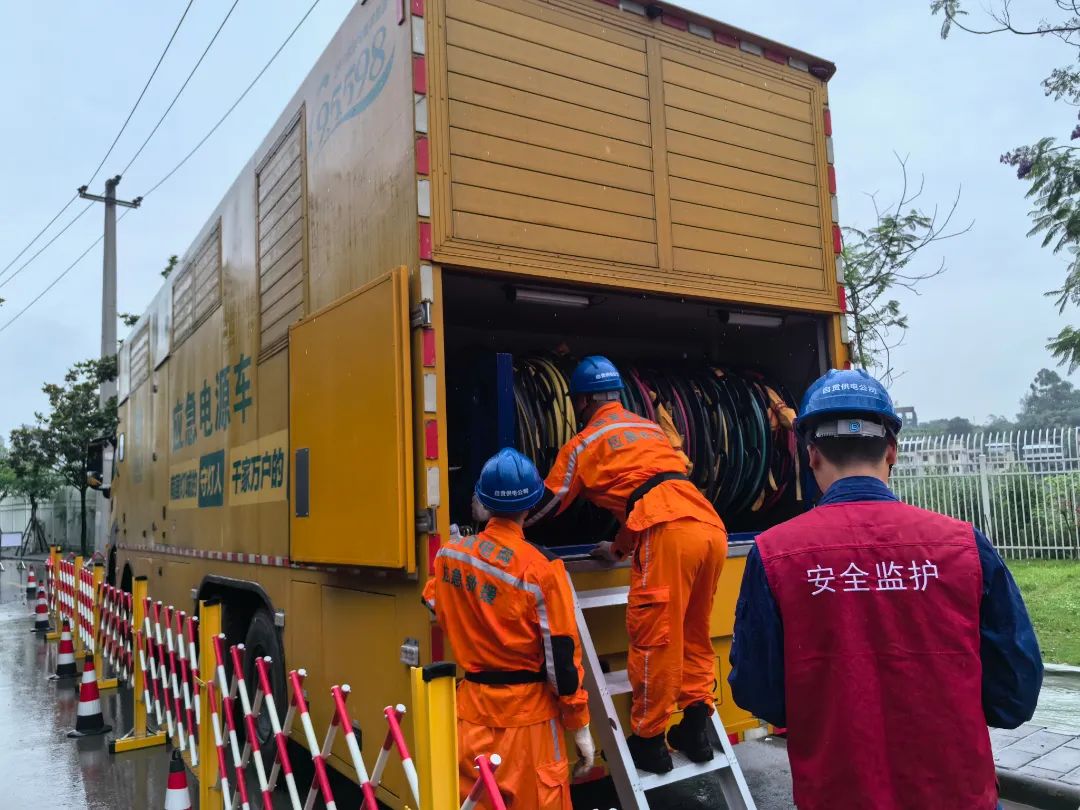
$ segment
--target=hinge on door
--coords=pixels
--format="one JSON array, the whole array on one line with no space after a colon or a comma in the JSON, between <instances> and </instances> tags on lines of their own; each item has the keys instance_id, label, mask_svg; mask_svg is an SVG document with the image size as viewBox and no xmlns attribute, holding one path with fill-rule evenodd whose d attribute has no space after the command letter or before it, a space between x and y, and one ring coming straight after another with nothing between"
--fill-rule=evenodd
<instances>
[{"instance_id":1,"label":"hinge on door","mask_svg":"<svg viewBox=\"0 0 1080 810\"><path fill-rule=\"evenodd\" d=\"M432 326L432 317L431 313L432 301L425 299L410 310L410 326L413 328L425 328Z\"/></svg>"},{"instance_id":2,"label":"hinge on door","mask_svg":"<svg viewBox=\"0 0 1080 810\"><path fill-rule=\"evenodd\" d=\"M436 517L434 507L429 507L416 513L416 531L420 534L430 534L436 532Z\"/></svg>"}]
</instances>

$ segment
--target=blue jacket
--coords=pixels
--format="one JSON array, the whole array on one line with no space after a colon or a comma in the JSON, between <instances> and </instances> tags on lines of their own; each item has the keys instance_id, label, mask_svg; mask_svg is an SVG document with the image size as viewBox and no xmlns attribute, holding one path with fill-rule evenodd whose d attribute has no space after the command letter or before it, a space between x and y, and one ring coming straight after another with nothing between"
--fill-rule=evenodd
<instances>
[{"instance_id":1,"label":"blue jacket","mask_svg":"<svg viewBox=\"0 0 1080 810\"><path fill-rule=\"evenodd\" d=\"M1006 565L986 537L978 530L973 528L983 575L983 594L980 616L983 709L989 726L1013 729L1033 717L1041 687L1043 668L1039 645L1020 593ZM735 702L744 709L776 726L786 727L783 624L756 547L749 552L736 611L729 680ZM899 500L881 480L868 477L852 477L835 482L819 501L821 505L860 501Z\"/></svg>"}]
</instances>

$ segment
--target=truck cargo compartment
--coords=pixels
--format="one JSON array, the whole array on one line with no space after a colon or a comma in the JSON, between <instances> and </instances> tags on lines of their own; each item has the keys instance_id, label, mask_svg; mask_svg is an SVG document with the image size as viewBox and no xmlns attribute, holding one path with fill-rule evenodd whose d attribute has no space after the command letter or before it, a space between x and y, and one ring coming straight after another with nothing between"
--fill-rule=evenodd
<instances>
[{"instance_id":1,"label":"truck cargo compartment","mask_svg":"<svg viewBox=\"0 0 1080 810\"><path fill-rule=\"evenodd\" d=\"M655 419L660 403L668 411L694 465L692 480L712 500L731 531L758 531L804 509L792 432L770 419L769 406L792 408L808 385L827 368L823 320L817 316L723 306L711 301L628 293L591 287L536 285L534 281L443 271L443 287L451 521L469 525L471 492L483 461L502 445L513 444L533 457L543 474L550 469L559 446L578 429L563 386L577 359L590 354L607 354L619 367L628 385L624 401L636 413ZM590 507L576 506L533 534L546 545L579 545L607 538L616 526L611 516Z\"/></svg>"},{"instance_id":2,"label":"truck cargo compartment","mask_svg":"<svg viewBox=\"0 0 1080 810\"><path fill-rule=\"evenodd\" d=\"M439 68L429 76L433 153L444 171L431 173L435 219L434 259L440 263L549 278L553 263L577 281L765 305L779 300L805 310L835 310L835 283L825 86L816 76L791 66L770 47L769 58L737 47L705 25L674 27L668 10L654 4L650 16L599 4L578 6L522 0L444 0L428 13L430 58Z\"/></svg>"}]
</instances>

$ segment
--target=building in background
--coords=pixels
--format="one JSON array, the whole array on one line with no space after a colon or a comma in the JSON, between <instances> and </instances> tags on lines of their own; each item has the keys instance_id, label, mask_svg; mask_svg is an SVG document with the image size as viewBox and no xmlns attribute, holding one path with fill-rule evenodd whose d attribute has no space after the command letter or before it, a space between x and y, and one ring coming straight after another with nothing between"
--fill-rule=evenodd
<instances>
[{"instance_id":1,"label":"building in background","mask_svg":"<svg viewBox=\"0 0 1080 810\"><path fill-rule=\"evenodd\" d=\"M59 545L66 549L78 549L80 545L80 501L78 491L65 486L51 499L38 504L38 517L43 526L48 543ZM0 499L0 534L23 533L29 521L31 510L29 502L19 496ZM87 498L88 535L93 532L95 513L94 499ZM14 554L14 549L8 549L3 552L8 556Z\"/></svg>"},{"instance_id":2,"label":"building in background","mask_svg":"<svg viewBox=\"0 0 1080 810\"><path fill-rule=\"evenodd\" d=\"M905 428L914 428L918 427L918 420L916 411L914 406L897 406L896 411L902 419Z\"/></svg>"}]
</instances>

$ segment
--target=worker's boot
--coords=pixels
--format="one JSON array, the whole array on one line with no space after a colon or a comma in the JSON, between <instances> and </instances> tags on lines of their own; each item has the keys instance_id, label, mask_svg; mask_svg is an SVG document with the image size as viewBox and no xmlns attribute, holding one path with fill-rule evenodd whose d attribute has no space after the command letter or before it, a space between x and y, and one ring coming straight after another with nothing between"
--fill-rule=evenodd
<instances>
[{"instance_id":1,"label":"worker's boot","mask_svg":"<svg viewBox=\"0 0 1080 810\"><path fill-rule=\"evenodd\" d=\"M634 763L638 769L657 774L667 773L672 770L673 766L670 754L664 739L664 733L651 737L641 737L635 734L627 737L627 744Z\"/></svg>"},{"instance_id":2,"label":"worker's boot","mask_svg":"<svg viewBox=\"0 0 1080 810\"><path fill-rule=\"evenodd\" d=\"M710 715L709 707L703 701L686 707L683 720L668 731L668 742L672 748L680 751L695 763L703 763L713 760L714 752L707 735L707 727Z\"/></svg>"}]
</instances>

